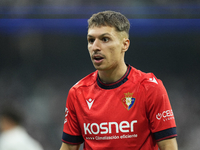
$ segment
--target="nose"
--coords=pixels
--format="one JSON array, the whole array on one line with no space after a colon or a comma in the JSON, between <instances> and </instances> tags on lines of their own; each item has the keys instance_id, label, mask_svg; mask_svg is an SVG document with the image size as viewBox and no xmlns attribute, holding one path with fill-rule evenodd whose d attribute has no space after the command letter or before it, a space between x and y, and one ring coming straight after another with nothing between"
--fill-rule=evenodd
<instances>
[{"instance_id":1,"label":"nose","mask_svg":"<svg viewBox=\"0 0 200 150\"><path fill-rule=\"evenodd\" d=\"M100 41L97 39L95 39L92 45L92 51L100 51L101 50L100 47Z\"/></svg>"}]
</instances>

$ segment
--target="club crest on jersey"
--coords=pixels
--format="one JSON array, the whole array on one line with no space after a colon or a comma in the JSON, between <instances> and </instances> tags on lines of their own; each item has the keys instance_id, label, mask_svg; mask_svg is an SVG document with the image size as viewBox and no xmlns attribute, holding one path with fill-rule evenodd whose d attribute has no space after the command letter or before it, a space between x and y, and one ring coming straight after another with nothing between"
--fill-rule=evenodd
<instances>
[{"instance_id":1,"label":"club crest on jersey","mask_svg":"<svg viewBox=\"0 0 200 150\"><path fill-rule=\"evenodd\" d=\"M135 102L135 98L132 97L133 93L127 92L129 93L124 93L125 97L121 99L122 102L124 106L127 110L130 110Z\"/></svg>"}]
</instances>

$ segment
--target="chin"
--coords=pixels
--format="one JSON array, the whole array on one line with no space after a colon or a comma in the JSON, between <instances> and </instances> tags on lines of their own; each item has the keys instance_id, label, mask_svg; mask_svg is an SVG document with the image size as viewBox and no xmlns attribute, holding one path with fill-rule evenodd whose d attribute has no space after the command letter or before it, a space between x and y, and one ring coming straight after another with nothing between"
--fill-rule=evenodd
<instances>
[{"instance_id":1,"label":"chin","mask_svg":"<svg viewBox=\"0 0 200 150\"><path fill-rule=\"evenodd\" d=\"M98 70L103 70L102 67L98 66L95 66L94 64L95 69Z\"/></svg>"},{"instance_id":2,"label":"chin","mask_svg":"<svg viewBox=\"0 0 200 150\"><path fill-rule=\"evenodd\" d=\"M104 69L106 68L101 65L97 65L93 64L96 70L106 70Z\"/></svg>"}]
</instances>

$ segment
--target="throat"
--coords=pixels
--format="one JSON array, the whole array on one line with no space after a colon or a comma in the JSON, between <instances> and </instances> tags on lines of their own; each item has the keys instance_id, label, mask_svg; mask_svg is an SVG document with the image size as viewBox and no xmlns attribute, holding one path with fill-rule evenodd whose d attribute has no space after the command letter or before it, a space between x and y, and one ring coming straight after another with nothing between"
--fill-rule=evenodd
<instances>
[{"instance_id":1,"label":"throat","mask_svg":"<svg viewBox=\"0 0 200 150\"><path fill-rule=\"evenodd\" d=\"M127 66L123 69L119 69L116 71L109 70L105 71L106 70L102 71L103 70L99 71L98 70L98 75L101 82L105 84L110 84L118 81L119 80L126 74L128 66L127 68Z\"/></svg>"}]
</instances>

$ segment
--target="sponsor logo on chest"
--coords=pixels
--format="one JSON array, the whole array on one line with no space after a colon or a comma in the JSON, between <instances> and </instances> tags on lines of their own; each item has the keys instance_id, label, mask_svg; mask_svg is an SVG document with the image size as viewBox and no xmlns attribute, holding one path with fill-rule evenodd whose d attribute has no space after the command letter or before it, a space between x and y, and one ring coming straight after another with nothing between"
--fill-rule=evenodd
<instances>
[{"instance_id":1,"label":"sponsor logo on chest","mask_svg":"<svg viewBox=\"0 0 200 150\"><path fill-rule=\"evenodd\" d=\"M122 132L120 133L134 132L134 124L137 123L137 120L134 120L129 123L128 121L121 121L120 123L114 122L104 122L97 124L99 123L83 123L84 131L84 132L86 135L89 134L107 134L118 133Z\"/></svg>"},{"instance_id":2,"label":"sponsor logo on chest","mask_svg":"<svg viewBox=\"0 0 200 150\"><path fill-rule=\"evenodd\" d=\"M93 123L83 123L84 131L85 136L84 136L86 140L111 140L124 139L128 139L137 138L138 136L138 135L134 133L134 126L137 122L137 120L134 120L130 122L126 121L122 121L118 123L119 122L111 122Z\"/></svg>"}]
</instances>

